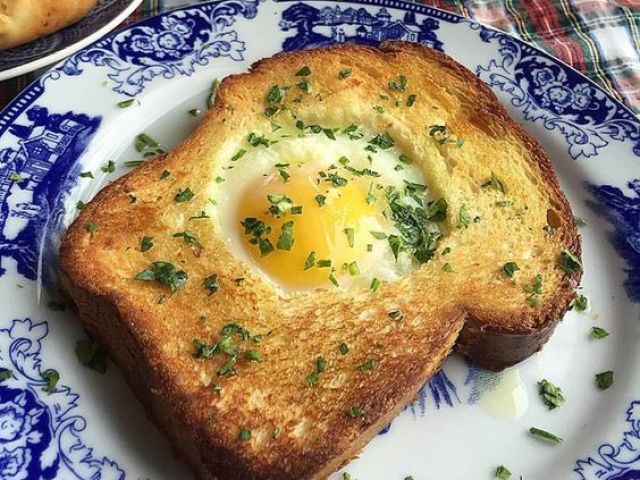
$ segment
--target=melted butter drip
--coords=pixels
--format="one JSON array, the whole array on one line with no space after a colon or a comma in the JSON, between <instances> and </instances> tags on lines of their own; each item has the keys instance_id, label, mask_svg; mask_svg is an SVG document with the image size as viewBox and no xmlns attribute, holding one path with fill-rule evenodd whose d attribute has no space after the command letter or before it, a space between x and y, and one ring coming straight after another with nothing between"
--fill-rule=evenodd
<instances>
[{"instance_id":1,"label":"melted butter drip","mask_svg":"<svg viewBox=\"0 0 640 480\"><path fill-rule=\"evenodd\" d=\"M525 413L529 405L529 396L526 388L521 378L518 370L514 368L503 372L501 380L495 388L487 392L480 398L479 403L480 407L487 413L495 418L504 419L518 419Z\"/></svg>"}]
</instances>

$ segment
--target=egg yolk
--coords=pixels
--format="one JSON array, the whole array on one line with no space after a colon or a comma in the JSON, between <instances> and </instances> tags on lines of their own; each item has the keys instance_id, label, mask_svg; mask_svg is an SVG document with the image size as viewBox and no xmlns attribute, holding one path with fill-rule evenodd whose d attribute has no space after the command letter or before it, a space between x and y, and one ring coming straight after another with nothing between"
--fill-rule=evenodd
<instances>
[{"instance_id":1,"label":"egg yolk","mask_svg":"<svg viewBox=\"0 0 640 480\"><path fill-rule=\"evenodd\" d=\"M372 201L367 202L367 191L351 179L343 186L332 185L316 173L300 172L292 173L286 182L278 174L258 179L244 192L237 211L237 224L242 242L253 259L273 280L289 289L305 289L330 286L331 280L339 283L341 278L357 275L366 263L373 238L369 231L380 229L379 214Z\"/></svg>"}]
</instances>

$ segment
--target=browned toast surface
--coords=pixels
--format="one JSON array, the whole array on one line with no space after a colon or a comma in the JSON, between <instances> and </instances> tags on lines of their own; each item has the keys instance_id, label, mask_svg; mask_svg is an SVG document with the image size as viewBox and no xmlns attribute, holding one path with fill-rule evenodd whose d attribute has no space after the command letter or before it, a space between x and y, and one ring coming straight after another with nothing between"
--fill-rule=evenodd
<instances>
[{"instance_id":1,"label":"browned toast surface","mask_svg":"<svg viewBox=\"0 0 640 480\"><path fill-rule=\"evenodd\" d=\"M107 186L82 212L70 228L61 246L61 286L73 301L87 330L106 346L138 394L201 479L323 479L349 459L399 412L454 348L486 368L500 369L526 358L541 348L572 301L580 276L580 244L571 210L559 187L550 162L540 145L508 116L491 91L471 73L444 55L414 44L392 43L380 47L346 46L282 54L256 63L248 74L229 77L221 83L214 106L196 132L168 156L149 160L140 168ZM353 121L373 132L386 132L421 168L433 198L446 198L448 214L439 226L443 234L433 258L394 281L383 282L378 289L323 289L284 295L256 266L237 257L216 221L222 209L234 206L208 202L215 178L239 147L247 148L247 135L252 131L275 138L270 124L288 119L286 111L274 118L265 116L265 94L272 85L291 85L302 67L308 67L314 92L289 107L296 119L342 129ZM134 278L158 261L168 262L189 277L173 291L165 283ZM229 353L205 351L226 336L240 352L229 376ZM464 145L438 141L428 130L431 124L446 125ZM388 82L401 75L407 78L406 90L389 90ZM198 248L173 234L187 230L197 238ZM383 93L389 100L382 112L371 110ZM153 237L153 247L143 252L139 245L143 236ZM219 286L214 293L204 285L215 273ZM474 221L460 223L462 208L468 209ZM503 269L509 261L519 265L511 277ZM409 92L418 94L414 107L405 107ZM186 188L195 194L186 201L175 201ZM208 219L192 220L200 212L207 212ZM338 73L349 68L346 79Z\"/></svg>"}]
</instances>

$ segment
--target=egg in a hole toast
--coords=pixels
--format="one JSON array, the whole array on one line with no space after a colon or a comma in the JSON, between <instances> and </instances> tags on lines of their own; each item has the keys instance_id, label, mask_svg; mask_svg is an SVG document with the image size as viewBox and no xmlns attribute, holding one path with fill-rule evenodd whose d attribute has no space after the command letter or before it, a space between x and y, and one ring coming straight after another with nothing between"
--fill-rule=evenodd
<instances>
[{"instance_id":1,"label":"egg in a hole toast","mask_svg":"<svg viewBox=\"0 0 640 480\"><path fill-rule=\"evenodd\" d=\"M377 48L353 45L280 54L256 63L247 74L230 76L221 83L214 104L198 129L169 155L155 158L104 188L71 225L61 245L61 287L76 306L85 328L107 349L144 405L201 479L323 479L347 461L414 398L415 393L454 349L485 368L500 370L532 355L542 347L571 303L582 272L577 226L548 158L539 143L509 117L492 92L470 72L445 55L412 43L392 42Z\"/></svg>"}]
</instances>

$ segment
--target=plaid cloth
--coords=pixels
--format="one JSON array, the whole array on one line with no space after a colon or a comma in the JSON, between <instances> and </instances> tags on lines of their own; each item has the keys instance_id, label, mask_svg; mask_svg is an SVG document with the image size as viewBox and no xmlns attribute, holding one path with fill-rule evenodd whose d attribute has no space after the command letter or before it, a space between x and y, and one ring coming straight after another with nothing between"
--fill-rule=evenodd
<instances>
[{"instance_id":1,"label":"plaid cloth","mask_svg":"<svg viewBox=\"0 0 640 480\"><path fill-rule=\"evenodd\" d=\"M534 44L586 74L614 97L640 113L640 0L422 0L425 4L451 11L474 19L515 35L526 41ZM190 0L146 0L123 24L127 25L148 16L188 3L198 3ZM0 108L37 76L38 72L0 83Z\"/></svg>"}]
</instances>

